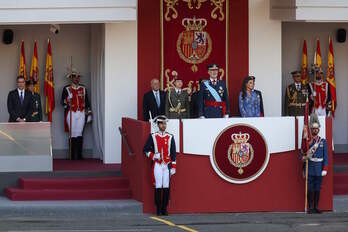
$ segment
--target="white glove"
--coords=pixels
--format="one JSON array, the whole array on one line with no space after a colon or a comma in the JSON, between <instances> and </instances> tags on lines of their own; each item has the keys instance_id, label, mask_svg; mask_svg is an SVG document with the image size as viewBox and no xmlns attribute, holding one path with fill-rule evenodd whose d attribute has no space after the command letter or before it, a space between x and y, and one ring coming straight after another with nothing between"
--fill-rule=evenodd
<instances>
[{"instance_id":1,"label":"white glove","mask_svg":"<svg viewBox=\"0 0 348 232\"><path fill-rule=\"evenodd\" d=\"M327 171L325 170L323 170L321 174L322 176L326 176L327 175Z\"/></svg>"},{"instance_id":2,"label":"white glove","mask_svg":"<svg viewBox=\"0 0 348 232\"><path fill-rule=\"evenodd\" d=\"M170 171L170 175L174 175L176 172L176 168L171 168Z\"/></svg>"},{"instance_id":3,"label":"white glove","mask_svg":"<svg viewBox=\"0 0 348 232\"><path fill-rule=\"evenodd\" d=\"M153 157L153 160L157 160L155 159L160 160L160 156L161 158L160 153L155 153Z\"/></svg>"},{"instance_id":4,"label":"white glove","mask_svg":"<svg viewBox=\"0 0 348 232\"><path fill-rule=\"evenodd\" d=\"M229 118L229 116L230 115L226 114L225 113L224 118Z\"/></svg>"},{"instance_id":5,"label":"white glove","mask_svg":"<svg viewBox=\"0 0 348 232\"><path fill-rule=\"evenodd\" d=\"M205 117L203 116L198 117L201 119L205 119Z\"/></svg>"}]
</instances>

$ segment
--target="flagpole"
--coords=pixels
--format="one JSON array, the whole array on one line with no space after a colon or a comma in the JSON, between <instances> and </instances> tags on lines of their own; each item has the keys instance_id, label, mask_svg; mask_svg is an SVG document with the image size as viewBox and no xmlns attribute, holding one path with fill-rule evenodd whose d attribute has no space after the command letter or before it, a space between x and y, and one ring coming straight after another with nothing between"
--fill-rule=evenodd
<instances>
[{"instance_id":1,"label":"flagpole","mask_svg":"<svg viewBox=\"0 0 348 232\"><path fill-rule=\"evenodd\" d=\"M72 106L71 108L72 104L72 97L69 101L69 111L70 117L69 122L70 120L69 125L70 123L69 133L70 153L70 160L72 160ZM72 71L72 55L71 58L70 77L71 79ZM72 90L72 82L71 84L71 92ZM72 96L72 91L71 94Z\"/></svg>"}]
</instances>

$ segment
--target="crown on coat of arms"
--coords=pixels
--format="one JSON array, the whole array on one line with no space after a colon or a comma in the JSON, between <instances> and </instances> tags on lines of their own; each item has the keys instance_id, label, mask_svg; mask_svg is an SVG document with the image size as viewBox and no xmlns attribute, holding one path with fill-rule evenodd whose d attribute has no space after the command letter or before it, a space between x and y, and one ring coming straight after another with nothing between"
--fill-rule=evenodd
<instances>
[{"instance_id":1,"label":"crown on coat of arms","mask_svg":"<svg viewBox=\"0 0 348 232\"><path fill-rule=\"evenodd\" d=\"M203 18L198 18L197 20L194 16L193 18L185 18L182 20L182 24L188 31L192 30L201 31L207 26L207 20Z\"/></svg>"},{"instance_id":2,"label":"crown on coat of arms","mask_svg":"<svg viewBox=\"0 0 348 232\"><path fill-rule=\"evenodd\" d=\"M231 137L235 144L236 143L245 143L249 140L250 136L248 133L243 133L243 135L240 131L239 133L235 133L231 135Z\"/></svg>"}]
</instances>

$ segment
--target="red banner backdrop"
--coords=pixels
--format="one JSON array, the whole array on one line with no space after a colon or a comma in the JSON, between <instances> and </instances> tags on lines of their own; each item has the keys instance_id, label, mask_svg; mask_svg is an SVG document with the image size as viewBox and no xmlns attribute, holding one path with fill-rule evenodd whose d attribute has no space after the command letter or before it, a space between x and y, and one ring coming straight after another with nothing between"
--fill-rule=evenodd
<instances>
[{"instance_id":1,"label":"red banner backdrop","mask_svg":"<svg viewBox=\"0 0 348 232\"><path fill-rule=\"evenodd\" d=\"M150 90L150 80L153 78L161 78L161 63L163 56L161 58L161 12L163 12L163 6L161 9L161 0L138 0L138 88L138 118L142 120L142 103L144 93ZM239 115L238 110L238 97L243 79L248 73L248 34L249 30L248 15L248 1L244 0L233 0L228 2L228 23L229 27L228 44L228 78L227 82L229 93L230 107L231 111L230 114L234 116ZM180 61L181 64L186 64L189 69L192 65ZM177 37L173 38L174 45L176 47ZM213 47L212 54L214 51L215 42L213 41ZM185 28L181 26L179 33ZM207 77L207 73L205 72L203 77ZM205 69L203 64L199 65ZM189 72L191 77L193 72ZM179 75L184 76L180 72ZM224 43L220 41L217 43ZM207 32L211 35L210 31Z\"/></svg>"},{"instance_id":2,"label":"red banner backdrop","mask_svg":"<svg viewBox=\"0 0 348 232\"><path fill-rule=\"evenodd\" d=\"M228 5L228 1L222 0L161 0L161 82L163 89L167 88L175 77L177 75L184 80L184 84L196 90L200 79L207 79L207 65L211 63L218 64L220 72L220 78L225 80L228 84Z\"/></svg>"}]
</instances>

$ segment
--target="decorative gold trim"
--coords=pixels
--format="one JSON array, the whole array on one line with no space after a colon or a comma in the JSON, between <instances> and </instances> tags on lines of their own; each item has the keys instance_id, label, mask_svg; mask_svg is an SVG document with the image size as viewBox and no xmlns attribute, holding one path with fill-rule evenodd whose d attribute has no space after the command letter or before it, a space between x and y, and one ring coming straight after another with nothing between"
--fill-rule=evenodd
<instances>
[{"instance_id":1,"label":"decorative gold trim","mask_svg":"<svg viewBox=\"0 0 348 232\"><path fill-rule=\"evenodd\" d=\"M164 16L164 17L166 21L170 21L172 19L170 18L176 19L178 15L178 13L176 9L175 10L175 5L178 5L178 1L180 0L164 0L166 4L166 12ZM174 12L171 14L171 18L169 15L172 10Z\"/></svg>"},{"instance_id":2,"label":"decorative gold trim","mask_svg":"<svg viewBox=\"0 0 348 232\"><path fill-rule=\"evenodd\" d=\"M170 69L166 69L165 71L166 83L167 81L166 85L167 83L165 90L166 91L172 88L175 88L174 83L174 82L176 79L178 75L178 73L174 70L171 72L172 71ZM173 76L173 78L171 81L169 75L170 71L172 76Z\"/></svg>"},{"instance_id":3,"label":"decorative gold trim","mask_svg":"<svg viewBox=\"0 0 348 232\"><path fill-rule=\"evenodd\" d=\"M226 62L225 66L226 72L225 71L226 77L226 87L228 95L229 96L228 80L229 62L229 1L227 0L225 5L226 7L226 16L225 20L226 28L225 30L226 34L226 40L225 44L226 50Z\"/></svg>"},{"instance_id":4,"label":"decorative gold trim","mask_svg":"<svg viewBox=\"0 0 348 232\"><path fill-rule=\"evenodd\" d=\"M163 41L163 33L164 35L163 28L163 1L165 0L160 0L160 25L161 43L161 69L160 78L161 78L160 82L161 86L161 90L163 90L164 86L163 76L164 72L164 51L163 46L164 48Z\"/></svg>"},{"instance_id":5,"label":"decorative gold trim","mask_svg":"<svg viewBox=\"0 0 348 232\"><path fill-rule=\"evenodd\" d=\"M229 92L228 84L229 85L228 79L230 77L228 76L229 72L229 46L228 47L229 41L229 1L227 0L225 5L226 7L226 19L225 17L226 24L225 22L226 27L225 32L226 30L226 46L225 44L226 50L226 65L226 72L225 70L226 78L226 86L228 94ZM167 1L165 0L160 0L160 17L161 23L160 21L161 41L161 72L160 76L161 80L161 88L163 91L164 83L164 51L163 46L164 48L163 36L164 32L163 31L163 22L164 18L163 13L163 1ZM196 91L199 91L199 86L198 84ZM193 87L192 91L194 92L195 89Z\"/></svg>"},{"instance_id":6,"label":"decorative gold trim","mask_svg":"<svg viewBox=\"0 0 348 232\"><path fill-rule=\"evenodd\" d=\"M225 18L225 16L223 12L223 2L224 4L225 0L210 0L212 5L216 6L215 7L212 11L211 13L211 17L214 19L215 19L219 18L218 19L219 21L223 21ZM218 10L220 14L220 17L218 18L217 12ZM227 6L227 2L228 2L227 0L226 4Z\"/></svg>"},{"instance_id":7,"label":"decorative gold trim","mask_svg":"<svg viewBox=\"0 0 348 232\"><path fill-rule=\"evenodd\" d=\"M194 4L197 3L196 7L194 8L199 9L200 9L202 4L203 3L207 1L208 0L183 0L183 1L187 3L189 9L193 9L194 7L192 5L192 1L193 1Z\"/></svg>"},{"instance_id":8,"label":"decorative gold trim","mask_svg":"<svg viewBox=\"0 0 348 232\"><path fill-rule=\"evenodd\" d=\"M225 74L225 73L224 69L220 68L219 71L220 73L221 71L221 75L219 77L220 80L223 80L223 78Z\"/></svg>"}]
</instances>

